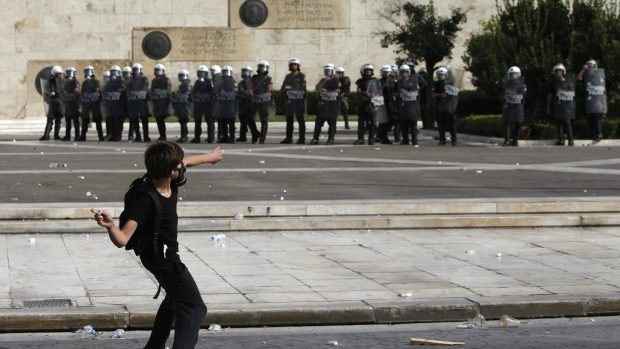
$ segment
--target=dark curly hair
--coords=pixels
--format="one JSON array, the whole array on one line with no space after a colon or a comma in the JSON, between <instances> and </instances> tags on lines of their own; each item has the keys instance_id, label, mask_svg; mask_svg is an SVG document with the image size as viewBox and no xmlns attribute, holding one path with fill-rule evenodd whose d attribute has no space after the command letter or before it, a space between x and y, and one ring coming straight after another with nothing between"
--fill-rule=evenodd
<instances>
[{"instance_id":1,"label":"dark curly hair","mask_svg":"<svg viewBox=\"0 0 620 349\"><path fill-rule=\"evenodd\" d=\"M144 157L145 164L148 176L153 179L161 179L169 177L171 173L182 161L184 157L184 151L178 144L167 141L160 141L149 146L145 152Z\"/></svg>"}]
</instances>

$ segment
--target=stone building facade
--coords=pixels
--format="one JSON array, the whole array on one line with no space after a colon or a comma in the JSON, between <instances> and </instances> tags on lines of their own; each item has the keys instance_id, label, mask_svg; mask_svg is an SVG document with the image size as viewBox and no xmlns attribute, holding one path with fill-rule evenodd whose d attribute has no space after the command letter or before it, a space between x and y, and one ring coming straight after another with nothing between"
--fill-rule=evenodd
<instances>
[{"instance_id":1,"label":"stone building facade","mask_svg":"<svg viewBox=\"0 0 620 349\"><path fill-rule=\"evenodd\" d=\"M99 79L103 70L114 64L122 67L135 61L144 65L147 75L151 74L154 63L165 63L169 75L175 76L179 69L187 68L193 75L200 64L231 64L237 72L244 65L255 67L258 59L267 59L271 64L271 72L277 89L287 73L287 59L298 57L308 78L308 85L311 89L322 75L322 66L327 63L345 67L351 77L357 77L360 66L368 62L378 65L393 64L396 55L391 47L382 47L380 38L373 33L390 26L379 16L386 8L388 2L380 0L108 0L2 0L0 16L0 118L19 118L42 115L44 110L36 84L37 78L44 68L57 64L64 68L71 66L76 67L80 76L83 67L89 64L95 66ZM480 21L489 18L495 10L494 0L434 0L441 14L447 14L451 6L471 8L468 22L458 38L451 65L457 69L462 67L463 44L472 31L478 30ZM164 32L171 43L170 52L160 59L152 59L145 54L144 37L154 31ZM267 17L254 4L241 8L246 2L263 3L267 10ZM157 51L162 49L156 41L149 49Z\"/></svg>"}]
</instances>

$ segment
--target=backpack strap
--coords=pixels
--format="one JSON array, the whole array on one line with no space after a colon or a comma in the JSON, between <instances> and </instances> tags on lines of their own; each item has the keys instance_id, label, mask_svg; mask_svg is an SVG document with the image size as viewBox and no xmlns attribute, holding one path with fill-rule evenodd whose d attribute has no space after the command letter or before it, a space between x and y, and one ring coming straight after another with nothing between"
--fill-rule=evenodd
<instances>
[{"instance_id":1,"label":"backpack strap","mask_svg":"<svg viewBox=\"0 0 620 349\"><path fill-rule=\"evenodd\" d=\"M144 185L149 185L148 189L144 190L151 199L154 205L155 209L153 229L152 233L153 235L153 249L156 261L161 264L160 256L159 241L159 231L161 226L162 218L162 210L161 203L155 192L154 188L151 187L150 184L145 181ZM153 299L157 299L161 291L161 284L159 284L158 289Z\"/></svg>"}]
</instances>

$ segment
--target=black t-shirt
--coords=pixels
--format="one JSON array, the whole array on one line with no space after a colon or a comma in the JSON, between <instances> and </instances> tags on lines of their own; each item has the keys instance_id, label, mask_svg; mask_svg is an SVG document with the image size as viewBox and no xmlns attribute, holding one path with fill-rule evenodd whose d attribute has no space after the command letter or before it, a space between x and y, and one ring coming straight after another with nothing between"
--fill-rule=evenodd
<instances>
[{"instance_id":1,"label":"black t-shirt","mask_svg":"<svg viewBox=\"0 0 620 349\"><path fill-rule=\"evenodd\" d=\"M172 194L168 199L161 195L154 189L156 194L160 201L161 205L161 224L159 232L159 240L162 244L166 244L170 251L178 251L177 235L178 221L177 209L178 187L172 182L171 187ZM149 242L149 246L151 246L155 207L150 196L144 192L140 192L132 206L128 208L127 218L137 222L140 230L135 232L145 235L141 238L146 238ZM150 251L153 249L147 248L146 251Z\"/></svg>"}]
</instances>

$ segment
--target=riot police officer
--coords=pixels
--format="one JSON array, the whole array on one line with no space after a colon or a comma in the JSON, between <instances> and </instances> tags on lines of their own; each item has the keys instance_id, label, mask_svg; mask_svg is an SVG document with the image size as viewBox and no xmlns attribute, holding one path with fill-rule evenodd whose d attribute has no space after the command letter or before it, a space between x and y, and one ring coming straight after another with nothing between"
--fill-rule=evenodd
<instances>
[{"instance_id":1,"label":"riot police officer","mask_svg":"<svg viewBox=\"0 0 620 349\"><path fill-rule=\"evenodd\" d=\"M218 142L225 143L235 143L235 126L236 100L237 84L233 76L233 68L228 65L222 66L222 77L218 85L214 86L215 97L218 104L218 117L219 115L218 127L221 138Z\"/></svg>"},{"instance_id":2,"label":"riot police officer","mask_svg":"<svg viewBox=\"0 0 620 349\"><path fill-rule=\"evenodd\" d=\"M553 68L554 77L551 85L549 89L547 104L547 113L555 118L558 135L558 140L555 145L565 145L564 138L564 133L566 132L569 146L574 146L574 141L571 120L575 118L575 83L573 75L567 77L565 65L558 63Z\"/></svg>"},{"instance_id":3,"label":"riot police officer","mask_svg":"<svg viewBox=\"0 0 620 349\"><path fill-rule=\"evenodd\" d=\"M376 120L378 107L384 107L383 93L380 82L374 76L374 66L371 64L365 64L360 71L362 77L356 81L357 93L360 97L358 113L358 120L357 140L352 144L357 145L364 144L364 136L367 129L368 131L368 144L373 145L376 132Z\"/></svg>"},{"instance_id":4,"label":"riot police officer","mask_svg":"<svg viewBox=\"0 0 620 349\"><path fill-rule=\"evenodd\" d=\"M590 133L592 141L600 141L602 138L601 120L607 112L607 102L605 78L605 73L603 69L599 68L595 60L591 59L586 62L584 66L577 76L578 80L583 81L583 90L585 105L585 111L588 123Z\"/></svg>"},{"instance_id":5,"label":"riot police officer","mask_svg":"<svg viewBox=\"0 0 620 349\"><path fill-rule=\"evenodd\" d=\"M215 133L214 128L214 119L212 113L213 93L213 83L209 76L209 70L206 66L202 65L197 68L197 79L194 84L191 93L193 105L193 116L195 124L194 133L194 137L191 141L191 143L201 143L202 125L203 116L207 126L207 137L206 141L212 144Z\"/></svg>"},{"instance_id":6,"label":"riot police officer","mask_svg":"<svg viewBox=\"0 0 620 349\"><path fill-rule=\"evenodd\" d=\"M256 125L251 96L251 87L252 69L249 65L241 69L241 77L242 79L238 85L239 114L240 124L240 134L236 141L239 142L247 142L246 135L249 127L251 133L253 145L259 139L260 135Z\"/></svg>"},{"instance_id":7,"label":"riot police officer","mask_svg":"<svg viewBox=\"0 0 620 349\"><path fill-rule=\"evenodd\" d=\"M269 63L265 60L259 60L257 67L257 73L252 78L252 102L254 109L253 115L258 113L261 124L259 144L264 144L265 142L268 130L268 121L270 114L270 109L272 106L272 93L273 85L271 76L269 76Z\"/></svg>"},{"instance_id":8,"label":"riot police officer","mask_svg":"<svg viewBox=\"0 0 620 349\"><path fill-rule=\"evenodd\" d=\"M349 77L345 75L345 70L343 67L339 67L335 70L339 79L341 88L340 89L341 113L343 117L345 124L345 129L350 129L349 122L349 103L348 98L350 93L351 87L351 81Z\"/></svg>"},{"instance_id":9,"label":"riot police officer","mask_svg":"<svg viewBox=\"0 0 620 349\"><path fill-rule=\"evenodd\" d=\"M71 140L71 129L73 124L75 130L74 133L74 140L77 141L80 139L80 114L79 107L80 103L79 98L80 84L77 78L76 69L73 67L69 67L65 72L65 79L62 97L64 105L65 115L65 129L66 133L64 138L62 138L63 141L67 141Z\"/></svg>"},{"instance_id":10,"label":"riot police officer","mask_svg":"<svg viewBox=\"0 0 620 349\"><path fill-rule=\"evenodd\" d=\"M445 134L447 130L451 137L451 143L454 147L457 143L456 125L455 121L456 117L455 113L459 92L455 85L455 81L447 67L439 67L436 72L437 80L433 83L432 92L432 96L436 99L437 121L439 132L439 145L446 145L446 139Z\"/></svg>"},{"instance_id":11,"label":"riot police officer","mask_svg":"<svg viewBox=\"0 0 620 349\"><path fill-rule=\"evenodd\" d=\"M149 94L149 101L152 113L156 121L159 134L159 140L167 140L165 119L169 116L170 112L169 106L170 100L171 84L170 80L166 75L165 65L157 64L154 67L154 78L151 84Z\"/></svg>"},{"instance_id":12,"label":"riot police officer","mask_svg":"<svg viewBox=\"0 0 620 349\"><path fill-rule=\"evenodd\" d=\"M504 101L503 108L503 116L505 127L505 137L504 146L518 146L518 142L521 125L525 119L524 105L525 101L526 86L521 79L521 72L520 68L516 66L511 66L508 71L508 80L504 83L503 90L503 97Z\"/></svg>"},{"instance_id":13,"label":"riot police officer","mask_svg":"<svg viewBox=\"0 0 620 349\"><path fill-rule=\"evenodd\" d=\"M84 75L84 80L81 87L81 101L82 129L80 135L80 140L85 142L88 124L91 120L95 123L99 141L103 141L104 137L102 123L101 102L100 104L101 94L101 88L99 80L96 79L95 74L95 69L91 66L87 66L83 69Z\"/></svg>"},{"instance_id":14,"label":"riot police officer","mask_svg":"<svg viewBox=\"0 0 620 349\"><path fill-rule=\"evenodd\" d=\"M218 85L220 83L222 78L221 74L222 68L218 65L212 65L210 68L213 85L214 86ZM219 112L217 109L218 105L217 103L212 103L212 113L214 120L214 122L218 122L219 124L219 118L218 120L219 114L218 116ZM219 126L218 125L217 132L217 141L220 142L221 140L222 135L221 135Z\"/></svg>"},{"instance_id":15,"label":"riot police officer","mask_svg":"<svg viewBox=\"0 0 620 349\"><path fill-rule=\"evenodd\" d=\"M337 119L340 109L340 103L339 99L340 89L340 83L339 78L335 76L335 68L333 64L328 64L324 66L324 77L316 84L316 90L319 94L319 113L316 118L313 138L310 144L318 144L321 128L326 120L329 126L328 133L328 139L325 145L333 145L336 132L336 127Z\"/></svg>"},{"instance_id":16,"label":"riot police officer","mask_svg":"<svg viewBox=\"0 0 620 349\"><path fill-rule=\"evenodd\" d=\"M419 83L417 75L414 73L412 74L410 66L404 63L399 69L400 77L394 88L395 93L398 98L399 108L399 121L402 138L401 144L405 145L409 144L409 136L411 136L411 145L418 145L417 134L417 122L420 115L419 96Z\"/></svg>"},{"instance_id":17,"label":"riot police officer","mask_svg":"<svg viewBox=\"0 0 620 349\"><path fill-rule=\"evenodd\" d=\"M53 66L51 69L50 76L46 81L42 82L43 98L47 107L46 116L47 118L45 130L40 140L50 140L49 134L54 126L54 140L60 140L59 132L61 127L60 123L63 116L63 106L62 96L64 84L64 81L62 77L63 71L61 66Z\"/></svg>"},{"instance_id":18,"label":"riot police officer","mask_svg":"<svg viewBox=\"0 0 620 349\"><path fill-rule=\"evenodd\" d=\"M149 79L144 75L142 65L138 63L134 63L131 68L131 76L126 85L127 108L129 119L135 133L135 141L138 142L144 140L144 142L150 142L148 122L149 113L148 109L147 98L149 87ZM140 134L140 122L142 123L143 137Z\"/></svg>"},{"instance_id":19,"label":"riot police officer","mask_svg":"<svg viewBox=\"0 0 620 349\"><path fill-rule=\"evenodd\" d=\"M106 113L110 120L111 132L110 141L121 141L122 135L123 124L126 113L125 103L122 98L122 95L124 91L124 84L121 75L121 68L115 65L110 68L110 80L105 85L102 94L102 107L106 109Z\"/></svg>"},{"instance_id":20,"label":"riot police officer","mask_svg":"<svg viewBox=\"0 0 620 349\"><path fill-rule=\"evenodd\" d=\"M172 91L170 100L175 114L177 116L180 126L181 135L177 142L180 143L188 143L188 129L187 124L189 120L190 110L190 97L191 89L189 73L187 70L183 69L178 74L178 80L180 83L175 91Z\"/></svg>"},{"instance_id":21,"label":"riot police officer","mask_svg":"<svg viewBox=\"0 0 620 349\"><path fill-rule=\"evenodd\" d=\"M286 138L279 143L284 144L292 144L292 140L294 128L294 117L297 120L299 129L299 136L296 144L305 144L305 132L306 128L304 115L305 111L306 82L304 74L300 72L300 61L296 58L291 58L288 63L290 73L286 76L282 85L285 95L286 133Z\"/></svg>"}]
</instances>

